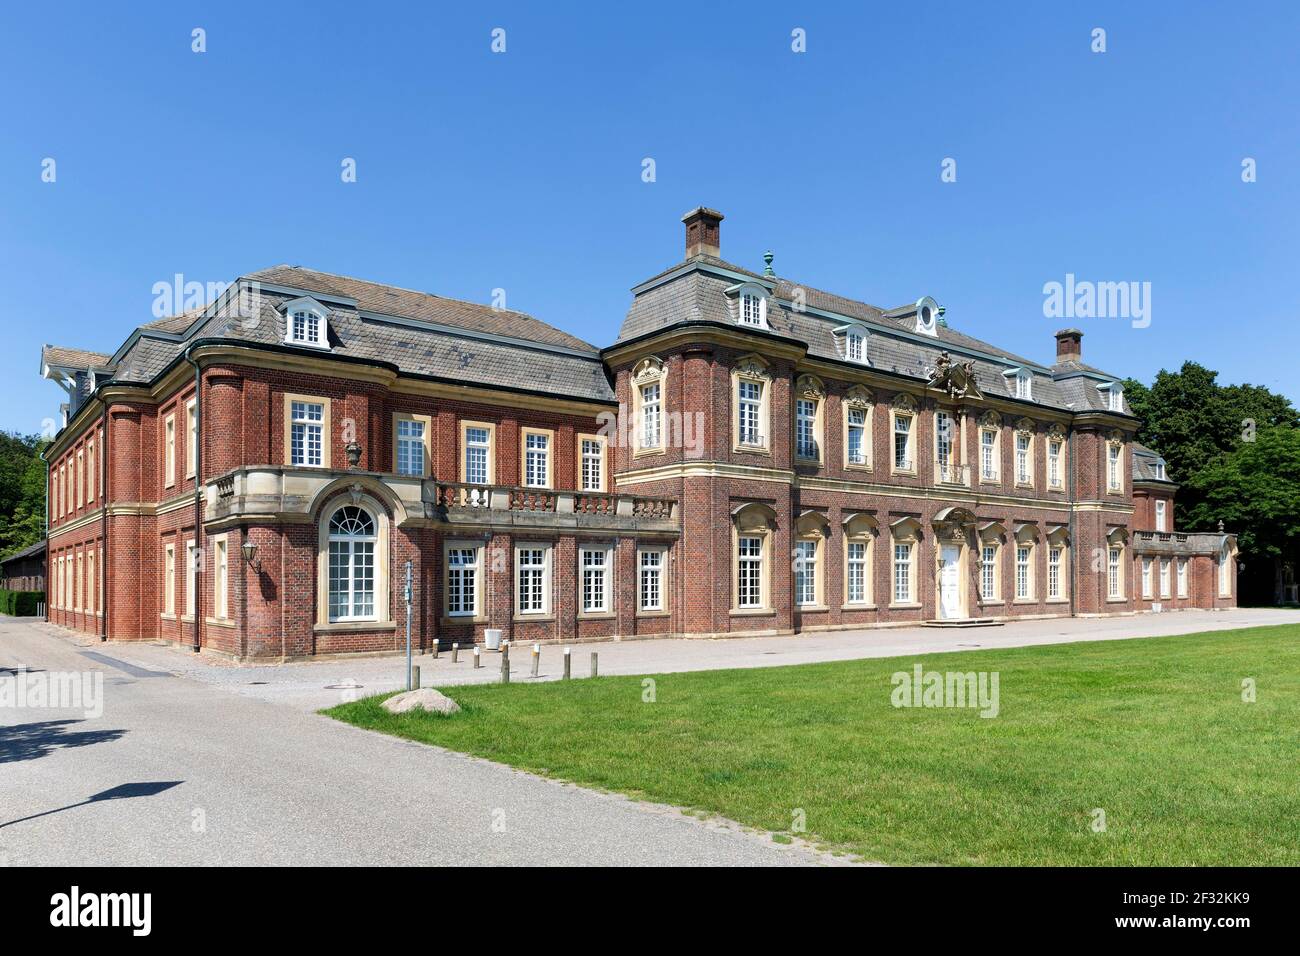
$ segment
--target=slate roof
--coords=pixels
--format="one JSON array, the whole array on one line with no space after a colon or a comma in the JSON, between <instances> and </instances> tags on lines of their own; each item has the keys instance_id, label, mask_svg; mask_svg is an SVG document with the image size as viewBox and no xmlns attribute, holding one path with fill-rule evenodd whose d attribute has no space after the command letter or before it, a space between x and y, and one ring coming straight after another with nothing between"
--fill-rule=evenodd
<instances>
[{"instance_id":1,"label":"slate roof","mask_svg":"<svg viewBox=\"0 0 1300 956\"><path fill-rule=\"evenodd\" d=\"M111 359L111 355L79 349L47 345L43 345L41 358L42 364L57 367L69 368L84 371L93 368L98 369L107 367Z\"/></svg>"},{"instance_id":2,"label":"slate roof","mask_svg":"<svg viewBox=\"0 0 1300 956\"><path fill-rule=\"evenodd\" d=\"M142 325L118 355L111 382L149 384L178 360L191 343L206 339L234 340L286 349L285 303L310 295L328 309L327 322L332 355L394 366L402 373L601 402L613 402L613 391L597 348L526 314L291 266L277 266L242 277L262 289L256 316L241 315L238 298ZM319 354L318 350L302 346L303 353Z\"/></svg>"},{"instance_id":3,"label":"slate roof","mask_svg":"<svg viewBox=\"0 0 1300 956\"><path fill-rule=\"evenodd\" d=\"M1133 480L1138 481L1163 482L1172 485L1176 484L1168 476L1167 466L1164 479L1157 477L1155 464L1164 461L1163 457L1156 451L1138 442L1131 442L1132 456Z\"/></svg>"},{"instance_id":4,"label":"slate roof","mask_svg":"<svg viewBox=\"0 0 1300 956\"><path fill-rule=\"evenodd\" d=\"M694 322L735 323L735 300L726 290L746 279L773 289L766 314L771 333L804 342L811 357L843 361L843 337L834 332L849 320L860 320L868 333L868 359L870 368L924 380L942 350L949 350L954 361L974 361L976 382L986 396L1014 397L1015 378L1004 373L1025 367L1033 374L1032 404L1072 411L1106 410L1108 403L1096 385L1116 379L1090 367L1045 366L948 327L938 326L934 337L915 333L915 305L888 310L780 277L766 277L710 255L699 255L670 267L635 288L634 298L620 331L619 343ZM806 311L796 311L781 304L794 301L797 293L802 293ZM822 316L818 312L830 312L844 319ZM722 276L722 271L743 277Z\"/></svg>"}]
</instances>

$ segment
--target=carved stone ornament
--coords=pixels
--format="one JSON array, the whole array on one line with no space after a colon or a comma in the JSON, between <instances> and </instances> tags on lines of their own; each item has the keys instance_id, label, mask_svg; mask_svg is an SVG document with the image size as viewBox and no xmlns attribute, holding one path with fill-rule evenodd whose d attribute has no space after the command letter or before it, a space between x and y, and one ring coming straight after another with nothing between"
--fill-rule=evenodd
<instances>
[{"instance_id":1,"label":"carved stone ornament","mask_svg":"<svg viewBox=\"0 0 1300 956\"><path fill-rule=\"evenodd\" d=\"M633 369L632 378L634 385L658 380L664 376L664 363L657 356L650 356L641 360Z\"/></svg>"},{"instance_id":2,"label":"carved stone ornament","mask_svg":"<svg viewBox=\"0 0 1300 956\"><path fill-rule=\"evenodd\" d=\"M916 399L908 393L900 392L895 395L892 402L892 407L896 409L908 411L915 411L917 406Z\"/></svg>"},{"instance_id":3,"label":"carved stone ornament","mask_svg":"<svg viewBox=\"0 0 1300 956\"><path fill-rule=\"evenodd\" d=\"M933 365L926 370L928 375L927 387L944 391L954 400L968 398L984 398L975 380L974 361L953 362L947 350L941 352Z\"/></svg>"},{"instance_id":4,"label":"carved stone ornament","mask_svg":"<svg viewBox=\"0 0 1300 956\"><path fill-rule=\"evenodd\" d=\"M739 376L755 379L770 380L771 374L766 362L757 355L748 355L740 359L735 366L735 371Z\"/></svg>"},{"instance_id":5,"label":"carved stone ornament","mask_svg":"<svg viewBox=\"0 0 1300 956\"><path fill-rule=\"evenodd\" d=\"M848 390L844 399L845 403L850 407L868 409L873 405L873 397L869 391L861 386L855 385Z\"/></svg>"},{"instance_id":6,"label":"carved stone ornament","mask_svg":"<svg viewBox=\"0 0 1300 956\"><path fill-rule=\"evenodd\" d=\"M820 379L812 375L801 375L797 381L796 386L796 394L800 397L811 399L822 399L825 394L825 388Z\"/></svg>"}]
</instances>

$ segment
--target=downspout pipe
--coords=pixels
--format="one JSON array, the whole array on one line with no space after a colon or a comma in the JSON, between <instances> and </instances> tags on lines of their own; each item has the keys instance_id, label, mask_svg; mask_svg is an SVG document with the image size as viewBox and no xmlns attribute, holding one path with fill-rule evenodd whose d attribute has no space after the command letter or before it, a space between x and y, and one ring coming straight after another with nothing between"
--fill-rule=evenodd
<instances>
[{"instance_id":1,"label":"downspout pipe","mask_svg":"<svg viewBox=\"0 0 1300 956\"><path fill-rule=\"evenodd\" d=\"M1077 587L1081 577L1079 571L1080 559L1076 529L1076 521L1077 511L1075 506L1077 499L1076 434L1075 429L1071 428L1068 438L1068 464L1070 478L1068 496L1069 509L1070 573L1072 579L1069 594L1070 616L1074 617L1078 614L1077 603Z\"/></svg>"},{"instance_id":2,"label":"downspout pipe","mask_svg":"<svg viewBox=\"0 0 1300 956\"><path fill-rule=\"evenodd\" d=\"M207 561L203 538L203 423L201 393L201 368L191 355L195 344L191 344L184 352L184 360L194 368L195 406L194 520L195 524L195 556L202 554L203 558L194 569L195 608L194 613L192 651L197 653L201 652L201 622L204 618L202 601L203 591L201 572L206 567Z\"/></svg>"},{"instance_id":3,"label":"downspout pipe","mask_svg":"<svg viewBox=\"0 0 1300 956\"><path fill-rule=\"evenodd\" d=\"M111 580L107 566L110 553L108 542L108 497L109 493L108 480L108 403L104 400L102 404L101 427L102 438L98 462L100 473L100 485L98 498L101 511L101 536L102 554L98 567L98 579L104 581L106 586L102 589L98 589L98 580L93 585L97 590L98 605L100 613L100 642L108 642L108 631L109 603L106 599L107 583Z\"/></svg>"},{"instance_id":4,"label":"downspout pipe","mask_svg":"<svg viewBox=\"0 0 1300 956\"><path fill-rule=\"evenodd\" d=\"M49 535L51 487L51 465L45 454L48 446L39 452L39 456L46 466L46 499L44 509L44 532L46 564L46 571L44 583L44 590L46 595L44 620L48 623L50 619L51 601L51 585Z\"/></svg>"}]
</instances>

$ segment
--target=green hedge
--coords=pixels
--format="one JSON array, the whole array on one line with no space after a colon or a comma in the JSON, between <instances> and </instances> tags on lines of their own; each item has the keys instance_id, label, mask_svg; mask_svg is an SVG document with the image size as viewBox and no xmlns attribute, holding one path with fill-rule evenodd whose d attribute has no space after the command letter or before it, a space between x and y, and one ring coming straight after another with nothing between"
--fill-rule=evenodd
<instances>
[{"instance_id":1,"label":"green hedge","mask_svg":"<svg viewBox=\"0 0 1300 956\"><path fill-rule=\"evenodd\" d=\"M0 589L0 613L13 616L36 616L38 603L45 603L45 592L33 591L16 591L4 589Z\"/></svg>"}]
</instances>

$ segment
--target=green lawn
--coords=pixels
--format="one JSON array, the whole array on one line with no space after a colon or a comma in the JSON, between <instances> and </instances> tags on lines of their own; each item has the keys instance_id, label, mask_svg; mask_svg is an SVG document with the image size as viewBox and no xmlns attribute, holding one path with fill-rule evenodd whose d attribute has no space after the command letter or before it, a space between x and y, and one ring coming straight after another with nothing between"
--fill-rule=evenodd
<instances>
[{"instance_id":1,"label":"green lawn","mask_svg":"<svg viewBox=\"0 0 1300 956\"><path fill-rule=\"evenodd\" d=\"M802 810L809 839L874 860L897 864L1240 865L1300 864L1300 625L1179 636L745 670L657 675L655 703L643 702L643 677L618 677L445 689L464 709L450 719L426 714L388 715L373 697L325 711L352 724L466 752L560 779L717 814L777 834L789 834ZM991 720L970 709L893 707L891 675L921 662L927 670L998 672L1001 713ZM1255 679L1257 701L1242 701L1243 678ZM1092 829L1097 807L1105 811L1105 832Z\"/></svg>"}]
</instances>

